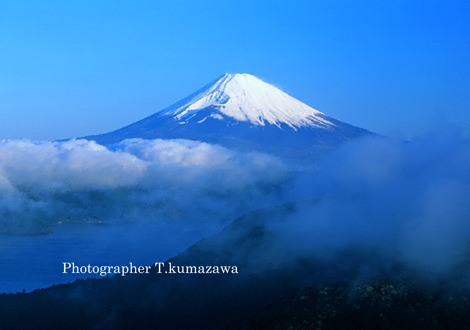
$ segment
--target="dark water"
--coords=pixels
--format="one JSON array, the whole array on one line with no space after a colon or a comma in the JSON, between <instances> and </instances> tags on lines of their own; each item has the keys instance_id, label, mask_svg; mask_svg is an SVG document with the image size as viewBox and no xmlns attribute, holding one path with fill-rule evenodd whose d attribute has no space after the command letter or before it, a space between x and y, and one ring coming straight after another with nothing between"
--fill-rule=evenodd
<instances>
[{"instance_id":1,"label":"dark water","mask_svg":"<svg viewBox=\"0 0 470 330\"><path fill-rule=\"evenodd\" d=\"M52 234L37 236L0 236L0 292L16 292L24 290L28 291L49 286L55 284L70 282L88 275L80 275L62 274L63 267L62 262L73 262L77 265L128 265L129 261L136 265L149 265L159 261L163 261L177 254L205 235L201 231L183 230L181 224L143 222L112 225L90 224L63 224L56 227Z\"/></svg>"}]
</instances>

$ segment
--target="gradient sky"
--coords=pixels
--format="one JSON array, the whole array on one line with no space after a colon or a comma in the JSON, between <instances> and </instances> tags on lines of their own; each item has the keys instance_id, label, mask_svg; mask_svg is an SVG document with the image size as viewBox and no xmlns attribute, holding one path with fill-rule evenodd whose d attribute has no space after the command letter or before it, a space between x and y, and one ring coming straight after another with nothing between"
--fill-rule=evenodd
<instances>
[{"instance_id":1,"label":"gradient sky","mask_svg":"<svg viewBox=\"0 0 470 330\"><path fill-rule=\"evenodd\" d=\"M444 122L469 129L470 122L470 1L255 1L40 1L0 1L0 138L55 139L101 133L121 127L153 113L185 96L226 72L251 73L279 87L293 96L327 114L344 121L379 133L408 138L421 133Z\"/></svg>"}]
</instances>

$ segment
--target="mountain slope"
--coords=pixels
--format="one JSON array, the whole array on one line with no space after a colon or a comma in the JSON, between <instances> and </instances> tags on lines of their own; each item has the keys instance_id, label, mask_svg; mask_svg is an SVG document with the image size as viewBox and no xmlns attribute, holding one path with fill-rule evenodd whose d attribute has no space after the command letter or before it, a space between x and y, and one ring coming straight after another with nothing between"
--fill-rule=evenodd
<instances>
[{"instance_id":1,"label":"mountain slope","mask_svg":"<svg viewBox=\"0 0 470 330\"><path fill-rule=\"evenodd\" d=\"M309 151L316 151L334 146L349 139L371 134L366 130L347 124L327 116L292 97L275 87L249 74L226 74L173 105L135 123L109 133L85 137L103 144L110 144L131 138L179 138L205 141L243 150L257 150L285 154Z\"/></svg>"}]
</instances>

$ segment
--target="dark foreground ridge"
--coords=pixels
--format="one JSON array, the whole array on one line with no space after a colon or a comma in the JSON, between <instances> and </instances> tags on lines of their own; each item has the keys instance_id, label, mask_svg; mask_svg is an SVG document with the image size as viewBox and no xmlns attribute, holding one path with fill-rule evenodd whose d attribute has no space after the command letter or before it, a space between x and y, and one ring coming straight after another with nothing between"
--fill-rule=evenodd
<instances>
[{"instance_id":1,"label":"dark foreground ridge","mask_svg":"<svg viewBox=\"0 0 470 330\"><path fill-rule=\"evenodd\" d=\"M139 328L168 329L468 329L470 325L470 302L467 294L432 285L417 278L401 265L386 265L371 251L349 249L340 253L333 263L327 261L286 254L280 249L278 262L264 258L266 248L276 241L276 234L265 225L266 221L280 222L296 209L296 205L285 205L274 209L255 212L236 221L219 234L198 243L170 261L175 264L184 265L237 264L241 274L207 275L184 274L178 275L157 274L154 267L151 274L100 279L81 280L74 283L26 293L0 295L0 329L120 329ZM363 268L374 268L374 275L364 278L361 274Z\"/></svg>"}]
</instances>

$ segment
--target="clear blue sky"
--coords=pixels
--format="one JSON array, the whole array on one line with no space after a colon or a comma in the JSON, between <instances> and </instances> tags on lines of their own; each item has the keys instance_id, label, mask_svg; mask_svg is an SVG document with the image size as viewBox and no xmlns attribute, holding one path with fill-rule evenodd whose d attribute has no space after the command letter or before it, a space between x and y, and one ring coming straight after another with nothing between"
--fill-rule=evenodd
<instances>
[{"instance_id":1,"label":"clear blue sky","mask_svg":"<svg viewBox=\"0 0 470 330\"><path fill-rule=\"evenodd\" d=\"M251 73L280 87L293 96L333 117L383 134L410 137L443 120L469 128L470 122L470 1L364 1L168 1L45 1L0 0L0 138L56 139L105 132L125 125L149 115L174 102L226 72Z\"/></svg>"}]
</instances>

